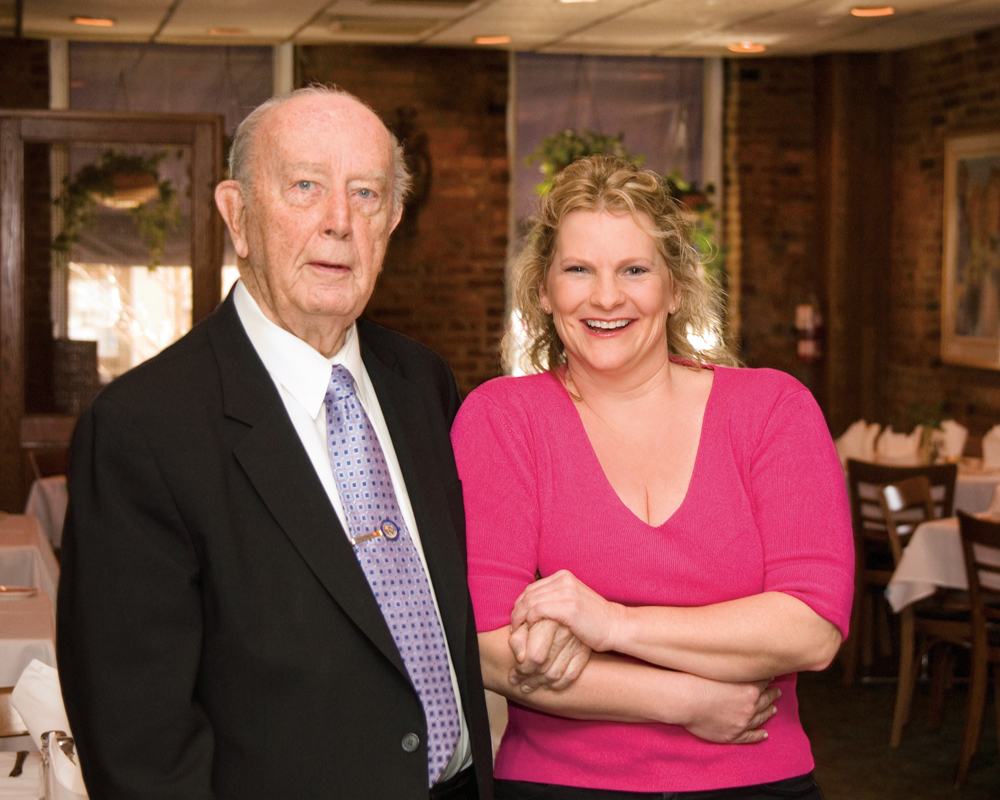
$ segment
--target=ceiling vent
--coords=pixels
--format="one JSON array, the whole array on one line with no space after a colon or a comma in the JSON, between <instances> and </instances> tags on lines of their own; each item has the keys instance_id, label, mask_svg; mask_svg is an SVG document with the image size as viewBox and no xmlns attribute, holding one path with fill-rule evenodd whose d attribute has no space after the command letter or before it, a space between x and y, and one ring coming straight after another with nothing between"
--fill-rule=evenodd
<instances>
[{"instance_id":1,"label":"ceiling vent","mask_svg":"<svg viewBox=\"0 0 1000 800\"><path fill-rule=\"evenodd\" d=\"M367 5L378 6L394 6L411 8L424 7L430 9L435 7L439 8L443 7L458 10L466 8L471 6L480 0L367 0Z\"/></svg>"},{"instance_id":2,"label":"ceiling vent","mask_svg":"<svg viewBox=\"0 0 1000 800\"><path fill-rule=\"evenodd\" d=\"M440 24L441 20L436 18L390 17L374 17L339 15L327 15L323 21L327 28L333 33L345 34L355 36L419 36Z\"/></svg>"}]
</instances>

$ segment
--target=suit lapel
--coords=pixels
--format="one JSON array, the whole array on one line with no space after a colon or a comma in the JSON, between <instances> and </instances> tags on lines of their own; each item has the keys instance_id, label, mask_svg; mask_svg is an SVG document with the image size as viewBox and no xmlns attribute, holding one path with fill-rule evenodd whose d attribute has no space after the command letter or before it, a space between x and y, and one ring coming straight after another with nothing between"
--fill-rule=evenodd
<instances>
[{"instance_id":1,"label":"suit lapel","mask_svg":"<svg viewBox=\"0 0 1000 800\"><path fill-rule=\"evenodd\" d=\"M433 457L432 432L422 394L395 369L395 358L390 354L377 354L367 346L363 334L361 344L364 363L379 400L380 405L405 482L436 599L440 610L453 661L459 676L464 675L466 629L468 618L466 570L459 541L449 510L449 501L440 477L442 470Z\"/></svg>"},{"instance_id":2,"label":"suit lapel","mask_svg":"<svg viewBox=\"0 0 1000 800\"><path fill-rule=\"evenodd\" d=\"M231 297L218 309L219 322L209 333L219 366L224 396L225 415L249 426L246 434L233 448L234 455L274 519L333 599L384 655L406 676L405 667L353 550L291 423L275 386L244 331Z\"/></svg>"}]
</instances>

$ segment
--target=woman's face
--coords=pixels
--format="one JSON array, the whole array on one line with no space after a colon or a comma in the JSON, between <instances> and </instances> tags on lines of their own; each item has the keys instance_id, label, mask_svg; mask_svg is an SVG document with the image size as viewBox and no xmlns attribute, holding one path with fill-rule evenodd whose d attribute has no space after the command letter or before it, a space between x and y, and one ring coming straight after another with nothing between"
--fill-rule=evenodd
<instances>
[{"instance_id":1,"label":"woman's face","mask_svg":"<svg viewBox=\"0 0 1000 800\"><path fill-rule=\"evenodd\" d=\"M552 315L557 332L565 348L570 369L596 374L618 375L658 368L668 360L667 319L676 307L679 297L672 284L670 273L652 237L641 228L631 214L615 214L605 211L574 211L566 216L558 230L552 264L539 293L543 308ZM643 214L643 222L652 228L651 220Z\"/></svg>"}]
</instances>

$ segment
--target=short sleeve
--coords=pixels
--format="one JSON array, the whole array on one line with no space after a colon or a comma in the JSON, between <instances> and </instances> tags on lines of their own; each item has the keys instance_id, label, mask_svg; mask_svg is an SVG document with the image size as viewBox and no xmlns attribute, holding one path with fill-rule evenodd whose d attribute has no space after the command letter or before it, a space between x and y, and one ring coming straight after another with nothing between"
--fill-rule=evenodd
<instances>
[{"instance_id":1,"label":"short sleeve","mask_svg":"<svg viewBox=\"0 0 1000 800\"><path fill-rule=\"evenodd\" d=\"M764 551L765 591L782 591L803 601L847 636L853 592L854 568L853 537L844 476L826 422L811 393L797 384L795 389L781 395L775 403L764 425L759 443L752 457L750 478L752 501Z\"/></svg>"},{"instance_id":2,"label":"short sleeve","mask_svg":"<svg viewBox=\"0 0 1000 800\"><path fill-rule=\"evenodd\" d=\"M462 404L452 430L452 437L466 510L469 584L478 631L491 631L509 625L514 602L526 586L534 580L536 573L540 514L532 434L525 415L515 416L492 394L488 383L471 394Z\"/></svg>"}]
</instances>

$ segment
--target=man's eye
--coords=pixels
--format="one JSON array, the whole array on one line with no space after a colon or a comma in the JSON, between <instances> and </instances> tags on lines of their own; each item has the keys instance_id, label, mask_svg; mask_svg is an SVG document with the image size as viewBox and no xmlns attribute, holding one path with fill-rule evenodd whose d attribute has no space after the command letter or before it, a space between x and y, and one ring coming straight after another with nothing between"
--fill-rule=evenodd
<instances>
[{"instance_id":1,"label":"man's eye","mask_svg":"<svg viewBox=\"0 0 1000 800\"><path fill-rule=\"evenodd\" d=\"M313 181L305 180L301 180L297 182L297 188L304 191L308 191L312 189L314 185Z\"/></svg>"},{"instance_id":2,"label":"man's eye","mask_svg":"<svg viewBox=\"0 0 1000 800\"><path fill-rule=\"evenodd\" d=\"M371 199L375 197L375 193L371 189L363 188L358 191L358 196L362 199Z\"/></svg>"}]
</instances>

